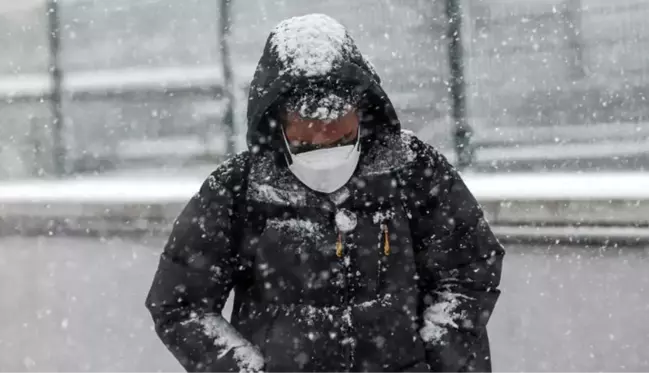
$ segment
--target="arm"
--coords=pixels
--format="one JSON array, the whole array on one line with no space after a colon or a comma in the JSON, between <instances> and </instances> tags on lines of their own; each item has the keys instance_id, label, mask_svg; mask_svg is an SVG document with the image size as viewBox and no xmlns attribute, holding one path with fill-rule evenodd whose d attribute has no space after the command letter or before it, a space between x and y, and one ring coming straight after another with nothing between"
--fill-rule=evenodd
<instances>
[{"instance_id":1,"label":"arm","mask_svg":"<svg viewBox=\"0 0 649 373\"><path fill-rule=\"evenodd\" d=\"M257 371L263 367L263 359L259 351L240 335L221 315L224 305L234 284L235 272L239 267L239 259L233 246L232 217L234 211L232 186L234 179L233 174L237 158L219 167L204 183L199 191L188 203L177 219L161 257L146 303L154 321L157 334L166 346L187 371Z\"/></svg>"},{"instance_id":2,"label":"arm","mask_svg":"<svg viewBox=\"0 0 649 373\"><path fill-rule=\"evenodd\" d=\"M421 317L422 323L421 336L427 344L428 363L434 371L491 371L491 359L486 326L500 293L498 288L500 281L504 249L492 232L478 203L453 167L443 157L427 145L422 145L417 170L409 177L415 182L409 199L415 199L415 206L411 208L413 237L417 254L417 263L423 307Z\"/></svg>"}]
</instances>

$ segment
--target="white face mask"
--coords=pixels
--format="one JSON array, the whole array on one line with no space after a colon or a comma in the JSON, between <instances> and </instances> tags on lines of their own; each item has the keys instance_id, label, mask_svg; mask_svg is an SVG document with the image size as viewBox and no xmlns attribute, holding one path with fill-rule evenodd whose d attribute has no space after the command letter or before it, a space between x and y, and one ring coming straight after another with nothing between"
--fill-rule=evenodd
<instances>
[{"instance_id":1,"label":"white face mask","mask_svg":"<svg viewBox=\"0 0 649 373\"><path fill-rule=\"evenodd\" d=\"M308 151L303 153L295 154L289 153L290 160L292 161L289 167L290 171L301 181L307 186L313 190L325 193L331 193L339 189L347 183L353 174L356 168L360 158L360 137L359 135L356 144ZM284 136L288 149L288 142Z\"/></svg>"}]
</instances>

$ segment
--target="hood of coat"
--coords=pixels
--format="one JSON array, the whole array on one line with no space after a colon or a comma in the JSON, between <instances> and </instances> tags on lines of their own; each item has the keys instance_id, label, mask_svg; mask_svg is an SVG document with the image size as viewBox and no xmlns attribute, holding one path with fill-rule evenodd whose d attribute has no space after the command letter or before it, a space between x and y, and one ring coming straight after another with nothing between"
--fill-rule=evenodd
<instances>
[{"instance_id":1,"label":"hood of coat","mask_svg":"<svg viewBox=\"0 0 649 373\"><path fill-rule=\"evenodd\" d=\"M316 83L322 82L328 85L351 87L364 98L361 105L363 137L380 137L390 134L397 134L400 130L400 123L392 104L381 86L381 81L375 70L369 62L361 53L345 27L332 18L323 14L311 14L303 16L290 18L279 23L270 33L250 86L247 115L248 126L247 133L247 142L249 149L255 153L262 150L282 151L283 147L277 122L277 109L286 93Z\"/></svg>"}]
</instances>

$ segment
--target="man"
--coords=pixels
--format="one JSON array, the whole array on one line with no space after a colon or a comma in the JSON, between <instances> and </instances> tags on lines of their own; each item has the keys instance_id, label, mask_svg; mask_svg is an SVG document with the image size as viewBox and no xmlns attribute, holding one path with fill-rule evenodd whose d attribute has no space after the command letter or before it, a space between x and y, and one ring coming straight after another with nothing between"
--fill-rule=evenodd
<instances>
[{"instance_id":1,"label":"man","mask_svg":"<svg viewBox=\"0 0 649 373\"><path fill-rule=\"evenodd\" d=\"M220 165L202 186L178 218L163 253L147 301L160 338L188 371L489 371L491 367L486 325L497 301L503 251L484 218L481 209L457 173L439 153L410 134L402 132L395 110L381 87L379 77L357 49L344 27L330 17L315 14L283 20L271 33L253 79L249 97L247 138L249 149ZM234 308L230 322L220 315L230 292L234 290Z\"/></svg>"}]
</instances>

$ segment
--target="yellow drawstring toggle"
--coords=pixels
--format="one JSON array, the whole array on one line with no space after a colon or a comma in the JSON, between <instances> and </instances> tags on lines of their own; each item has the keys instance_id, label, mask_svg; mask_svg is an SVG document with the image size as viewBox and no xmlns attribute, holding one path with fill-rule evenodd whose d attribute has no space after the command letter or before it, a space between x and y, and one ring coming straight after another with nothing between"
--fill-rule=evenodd
<instances>
[{"instance_id":1,"label":"yellow drawstring toggle","mask_svg":"<svg viewBox=\"0 0 649 373\"><path fill-rule=\"evenodd\" d=\"M343 255L342 232L341 234L339 231L338 238L336 244L336 254L338 257L342 257Z\"/></svg>"},{"instance_id":2,"label":"yellow drawstring toggle","mask_svg":"<svg viewBox=\"0 0 649 373\"><path fill-rule=\"evenodd\" d=\"M391 250L390 247L389 236L388 227L386 223L384 226L384 255L386 255L386 256L390 255Z\"/></svg>"}]
</instances>

